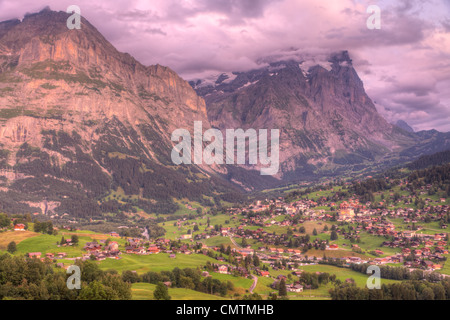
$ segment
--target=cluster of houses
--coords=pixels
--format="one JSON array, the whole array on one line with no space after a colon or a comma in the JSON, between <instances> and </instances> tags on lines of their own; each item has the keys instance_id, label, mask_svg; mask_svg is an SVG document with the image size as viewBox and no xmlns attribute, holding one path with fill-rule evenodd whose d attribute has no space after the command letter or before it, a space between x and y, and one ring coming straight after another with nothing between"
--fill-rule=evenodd
<instances>
[{"instance_id":1,"label":"cluster of houses","mask_svg":"<svg viewBox=\"0 0 450 320\"><path fill-rule=\"evenodd\" d=\"M448 217L450 211L445 199L438 199L439 204L431 206L432 199L425 199L426 206L422 209L400 208L392 210L374 207L371 202L359 203L358 199L347 199L338 205L336 196L331 198L321 197L316 200L302 199L289 203L283 198L255 202L247 207L233 208L227 209L231 219L238 219L237 215L243 215L236 227L208 226L202 232L183 234L179 240L191 240L192 245L184 243L174 247L170 240L162 238L149 242L142 239L130 239L122 252L129 254L144 255L157 254L161 252L167 253L174 259L176 253L191 254L196 253L207 254L210 249L218 251L220 248L203 245L198 249L199 243L194 242L218 236L255 240L265 245L254 250L249 246L239 249L231 249L237 262L250 255L255 255L263 262L274 268L287 268L295 271L297 265L316 263L323 259L319 257L307 256L307 251L311 246L325 250L339 250L338 244L312 238L304 243L301 232L290 234L270 232L265 228L275 226L297 228L307 221L314 221L320 223L327 221L339 221L352 223L351 229L344 222L342 227L337 225L333 226L341 239L350 239L352 243L359 242L362 232L386 238L381 246L401 249L401 253L387 257L381 249L373 250L375 258L364 258L352 256L350 249L349 256L342 259L345 264L359 263L367 263L379 265L390 263L402 264L407 267L434 270L440 269L448 251L448 238L446 233L430 235L416 233L421 228L419 222L440 221ZM81 259L103 260L109 258L120 259L121 252L117 241L111 241L107 243L87 242L84 248L86 252ZM237 272L244 276L249 276L249 271L242 267L224 264L224 258L218 257L220 264L214 265L214 271L225 274ZM397 230L389 219L403 219L405 224L412 224L408 230ZM295 283L288 286L288 291L300 292L304 289L301 284ZM257 274L263 277L271 276L268 271L254 268ZM396 201L413 202L412 196L403 195ZM16 224L14 229L19 232L25 229L24 225ZM41 258L40 253L30 253L31 256ZM112 238L119 237L118 233L109 233ZM424 186L420 193L425 193L429 186ZM353 244L353 251L360 249L357 244ZM439 225L441 229L446 229L447 225L443 223ZM331 208L331 212L323 210L323 206ZM300 240L292 246L291 239ZM50 259L60 257L56 255Z\"/></svg>"},{"instance_id":2,"label":"cluster of houses","mask_svg":"<svg viewBox=\"0 0 450 320\"><path fill-rule=\"evenodd\" d=\"M62 259L66 258L67 254L65 252L55 253L57 254L51 253L47 253L44 255L40 252L31 252L26 255L30 258L41 259L39 260L43 261L47 258L51 260L58 259Z\"/></svg>"}]
</instances>

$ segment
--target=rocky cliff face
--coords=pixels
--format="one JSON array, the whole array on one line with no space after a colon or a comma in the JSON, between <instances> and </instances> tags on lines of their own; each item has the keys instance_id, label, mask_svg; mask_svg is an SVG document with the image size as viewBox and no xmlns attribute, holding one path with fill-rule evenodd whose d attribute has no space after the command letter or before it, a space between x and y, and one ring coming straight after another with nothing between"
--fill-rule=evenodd
<instances>
[{"instance_id":1,"label":"rocky cliff face","mask_svg":"<svg viewBox=\"0 0 450 320\"><path fill-rule=\"evenodd\" d=\"M10 191L0 195L2 208L17 211L25 210L19 203L41 202L45 198L63 203L58 210L81 215L95 215L102 210L125 211L144 209L150 212L170 213L178 209L173 198L184 198L209 203L226 188L234 189L221 180L215 183L216 176L210 167L174 167L170 159L172 131L179 127L193 130L193 121L202 121L205 130L209 127L204 100L197 95L190 85L169 68L161 66L144 66L128 54L120 53L83 17L80 30L70 30L65 26L69 14L46 10L26 16L23 21L15 20L0 23L0 140L2 152L2 167L20 173L20 179L3 179L2 188ZM4 199L13 195L19 199L14 207ZM206 187L207 180L211 182L211 189Z\"/></svg>"},{"instance_id":2,"label":"rocky cliff face","mask_svg":"<svg viewBox=\"0 0 450 320\"><path fill-rule=\"evenodd\" d=\"M280 140L282 171L280 175L283 179L300 179L316 173L326 174L350 168L358 170L367 165L381 160L417 143L421 139L386 122L378 113L373 103L365 92L363 85L354 68L348 52L344 51L330 56L329 60L319 64L308 61L284 61L273 63L266 67L248 72L223 74L210 84L201 80L190 82L198 94L205 98L209 119L212 125L224 130L228 128L276 128L281 130Z\"/></svg>"}]
</instances>

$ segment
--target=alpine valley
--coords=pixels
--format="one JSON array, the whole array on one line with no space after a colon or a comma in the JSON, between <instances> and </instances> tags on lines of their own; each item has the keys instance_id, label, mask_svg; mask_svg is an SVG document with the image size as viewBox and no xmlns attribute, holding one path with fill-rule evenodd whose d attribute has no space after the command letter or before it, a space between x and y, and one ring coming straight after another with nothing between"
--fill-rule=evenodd
<instances>
[{"instance_id":1,"label":"alpine valley","mask_svg":"<svg viewBox=\"0 0 450 320\"><path fill-rule=\"evenodd\" d=\"M377 172L424 155L446 150L450 147L450 134L433 131L412 132L387 122L377 111L354 68L349 53L345 51L331 54L326 64L308 65L303 61L278 61L265 64L255 71L224 73L212 81L198 80L187 82L169 68L160 65L144 66L128 54L119 52L83 17L80 30L69 30L66 25L69 14L46 9L38 13L26 15L24 19L0 22L0 188L0 210L11 213L67 214L74 218L89 218L127 213L172 214L179 210L182 203L195 202L206 208L244 201L249 192L294 183ZM194 121L202 121L204 129L280 129L280 173L275 176L261 176L257 165L215 165L173 165L170 155L173 145L170 134L177 128L193 129Z\"/></svg>"}]
</instances>

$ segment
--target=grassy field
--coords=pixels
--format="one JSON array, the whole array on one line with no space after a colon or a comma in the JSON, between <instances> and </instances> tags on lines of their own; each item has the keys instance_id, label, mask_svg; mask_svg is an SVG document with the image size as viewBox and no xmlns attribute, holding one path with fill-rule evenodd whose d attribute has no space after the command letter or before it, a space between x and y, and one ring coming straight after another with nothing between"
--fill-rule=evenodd
<instances>
[{"instance_id":1,"label":"grassy field","mask_svg":"<svg viewBox=\"0 0 450 320\"><path fill-rule=\"evenodd\" d=\"M214 216L212 215L206 215L201 218L183 221L180 226L174 226L174 221L159 223L159 225L165 229L166 233L165 237L172 240L179 239L181 235L187 234L190 229L193 236L200 233L204 233L207 226L207 221L209 217L211 227L212 226L219 225L223 227L235 227L239 225L238 220L241 217L237 216L231 216L223 214ZM199 231L195 232L193 230L195 224L199 225ZM228 220L228 224L226 223Z\"/></svg>"},{"instance_id":2,"label":"grassy field","mask_svg":"<svg viewBox=\"0 0 450 320\"><path fill-rule=\"evenodd\" d=\"M229 281L233 283L235 288L234 292L238 293L242 295L247 294L250 287L252 286L253 280L251 279L240 277L236 277L232 275L216 273L212 273L210 274L213 279L217 279L225 282Z\"/></svg>"},{"instance_id":3,"label":"grassy field","mask_svg":"<svg viewBox=\"0 0 450 320\"><path fill-rule=\"evenodd\" d=\"M61 241L62 235L49 235L39 234L39 235L24 240L17 245L17 250L16 255L24 255L30 252L41 252L42 254L49 253L54 253L63 252L67 253L67 257L76 257L81 255L83 251L82 248L86 242L91 241L89 237L80 237L78 246L57 247L57 242Z\"/></svg>"},{"instance_id":4,"label":"grassy field","mask_svg":"<svg viewBox=\"0 0 450 320\"><path fill-rule=\"evenodd\" d=\"M357 253L350 250L338 249L340 250L321 250L311 249L306 252L305 255L309 256L322 257L326 256L327 257L334 258L355 257L367 258L367 255Z\"/></svg>"},{"instance_id":5,"label":"grassy field","mask_svg":"<svg viewBox=\"0 0 450 320\"><path fill-rule=\"evenodd\" d=\"M306 234L308 234L313 237L317 237L312 235L315 228L319 234L318 233L318 237L323 230L326 224L329 230L331 229L332 223L319 221L306 221L300 226L302 226L305 228ZM325 234L330 234L330 230Z\"/></svg>"},{"instance_id":6,"label":"grassy field","mask_svg":"<svg viewBox=\"0 0 450 320\"><path fill-rule=\"evenodd\" d=\"M172 300L227 300L219 296L207 294L200 292L188 289L178 288L169 288L168 290ZM153 284L143 283L136 283L132 285L132 296L133 300L153 300L153 292L157 286Z\"/></svg>"},{"instance_id":7,"label":"grassy field","mask_svg":"<svg viewBox=\"0 0 450 320\"><path fill-rule=\"evenodd\" d=\"M299 268L303 270L309 272L324 272L332 274L335 274L337 279L344 281L349 278L352 278L359 287L365 287L367 280L369 276L359 272L353 271L347 268L341 268L333 266L325 265L311 265L307 266L303 266ZM396 283L401 282L396 280L380 279L382 284Z\"/></svg>"},{"instance_id":8,"label":"grassy field","mask_svg":"<svg viewBox=\"0 0 450 320\"><path fill-rule=\"evenodd\" d=\"M326 265L310 265L308 266L302 266L298 268L307 272L324 272L332 274L336 274L336 278L343 282L347 279L353 279L358 287L365 287L369 276L349 269ZM321 286L317 289L312 289L310 290L306 289L300 293L288 293L289 299L294 300L299 300L330 299L329 292L328 292L334 285L330 283L329 285ZM270 286L278 275L283 275L288 276L290 272L285 270L276 270L278 271L270 270L271 277L258 277L258 283L254 291L264 297L268 296L272 292L277 292L273 289ZM382 279L381 282L386 284L398 282L399 281ZM294 276L288 283L293 281L298 278Z\"/></svg>"},{"instance_id":9,"label":"grassy field","mask_svg":"<svg viewBox=\"0 0 450 320\"><path fill-rule=\"evenodd\" d=\"M450 254L446 255L444 255L447 259L447 260L444 264L442 269L437 272L439 272L443 274L450 275Z\"/></svg>"},{"instance_id":10,"label":"grassy field","mask_svg":"<svg viewBox=\"0 0 450 320\"><path fill-rule=\"evenodd\" d=\"M225 247L225 248L229 246L232 248L236 248L236 247L232 242L229 237L217 236L206 239L201 241L208 246L220 246L222 243ZM240 244L241 240L242 239L235 239L238 244Z\"/></svg>"},{"instance_id":11,"label":"grassy field","mask_svg":"<svg viewBox=\"0 0 450 320\"><path fill-rule=\"evenodd\" d=\"M27 239L39 236L39 234L34 232L28 231L8 231L0 233L0 250L6 250L7 247L9 243L13 241L17 244L18 244Z\"/></svg>"},{"instance_id":12,"label":"grassy field","mask_svg":"<svg viewBox=\"0 0 450 320\"><path fill-rule=\"evenodd\" d=\"M52 235L29 232L19 232L25 235L19 235L18 232L8 232L16 236L24 237L17 246L17 250L16 255L23 255L30 252L52 253L65 252L69 258L75 257L79 257L85 252L83 248L87 242L91 242L95 239L99 241L110 238L123 246L127 240L119 238L112 238L105 234L95 233L91 231L84 231L70 232L66 230L61 230L60 234L56 235ZM58 247L57 243L60 241L63 236L68 239L75 234L79 236L79 244L76 246L72 246ZM4 234L0 234L1 237Z\"/></svg>"},{"instance_id":13,"label":"grassy field","mask_svg":"<svg viewBox=\"0 0 450 320\"><path fill-rule=\"evenodd\" d=\"M213 263L218 261L204 255L198 254L187 255L183 254L177 254L175 258L170 258L169 254L159 253L160 254L147 255L122 254L120 260L110 259L104 260L99 263L101 269L105 270L110 269L114 269L121 273L126 270L130 270L135 271L140 274L151 271L159 272L165 270L172 270L176 267L181 269L186 268L196 268L202 265L206 265L206 262L209 261Z\"/></svg>"}]
</instances>

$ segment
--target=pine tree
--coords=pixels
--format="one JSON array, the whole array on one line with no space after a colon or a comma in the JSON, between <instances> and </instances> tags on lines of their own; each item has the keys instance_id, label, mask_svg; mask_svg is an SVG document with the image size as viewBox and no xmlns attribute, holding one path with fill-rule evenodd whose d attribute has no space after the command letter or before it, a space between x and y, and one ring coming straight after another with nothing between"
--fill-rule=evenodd
<instances>
[{"instance_id":1,"label":"pine tree","mask_svg":"<svg viewBox=\"0 0 450 320\"><path fill-rule=\"evenodd\" d=\"M282 297L287 296L287 291L286 284L284 278L283 278L280 283L279 288L279 293L278 295Z\"/></svg>"},{"instance_id":2,"label":"pine tree","mask_svg":"<svg viewBox=\"0 0 450 320\"><path fill-rule=\"evenodd\" d=\"M332 230L334 231L331 232L330 239L333 241L338 239L338 235L337 235L336 231Z\"/></svg>"},{"instance_id":3,"label":"pine tree","mask_svg":"<svg viewBox=\"0 0 450 320\"><path fill-rule=\"evenodd\" d=\"M168 292L168 288L161 282L159 282L153 294L154 298L157 300L170 300L171 298Z\"/></svg>"},{"instance_id":4,"label":"pine tree","mask_svg":"<svg viewBox=\"0 0 450 320\"><path fill-rule=\"evenodd\" d=\"M12 254L16 252L17 251L17 247L15 242L13 241L9 243L7 249L8 252Z\"/></svg>"},{"instance_id":5,"label":"pine tree","mask_svg":"<svg viewBox=\"0 0 450 320\"><path fill-rule=\"evenodd\" d=\"M79 239L77 235L72 235L71 240L73 244L73 245L77 245L79 241Z\"/></svg>"}]
</instances>

